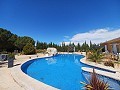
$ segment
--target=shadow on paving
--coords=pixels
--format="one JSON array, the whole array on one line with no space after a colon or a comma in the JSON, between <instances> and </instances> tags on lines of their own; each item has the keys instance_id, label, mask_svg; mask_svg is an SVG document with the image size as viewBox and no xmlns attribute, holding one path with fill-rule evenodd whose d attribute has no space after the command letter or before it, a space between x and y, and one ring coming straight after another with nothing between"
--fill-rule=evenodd
<instances>
[{"instance_id":1,"label":"shadow on paving","mask_svg":"<svg viewBox=\"0 0 120 90\"><path fill-rule=\"evenodd\" d=\"M20 64L16 64L13 66L17 66L21 65L21 63Z\"/></svg>"}]
</instances>

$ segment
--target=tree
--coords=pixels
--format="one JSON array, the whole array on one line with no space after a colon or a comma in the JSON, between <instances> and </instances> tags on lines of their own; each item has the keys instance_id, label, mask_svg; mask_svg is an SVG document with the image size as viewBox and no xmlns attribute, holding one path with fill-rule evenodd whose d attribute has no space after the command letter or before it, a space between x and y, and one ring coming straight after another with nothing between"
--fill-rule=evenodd
<instances>
[{"instance_id":1,"label":"tree","mask_svg":"<svg viewBox=\"0 0 120 90\"><path fill-rule=\"evenodd\" d=\"M65 42L62 42L62 44L61 51L64 52L66 51L66 47Z\"/></svg>"},{"instance_id":2,"label":"tree","mask_svg":"<svg viewBox=\"0 0 120 90\"><path fill-rule=\"evenodd\" d=\"M48 47L53 47L53 43L51 41L48 45Z\"/></svg>"},{"instance_id":3,"label":"tree","mask_svg":"<svg viewBox=\"0 0 120 90\"><path fill-rule=\"evenodd\" d=\"M43 49L47 49L47 47L48 47L46 42L44 42L43 45Z\"/></svg>"},{"instance_id":4,"label":"tree","mask_svg":"<svg viewBox=\"0 0 120 90\"><path fill-rule=\"evenodd\" d=\"M35 49L32 43L28 43L24 46L23 51L25 55L35 54L35 52L36 54Z\"/></svg>"},{"instance_id":5,"label":"tree","mask_svg":"<svg viewBox=\"0 0 120 90\"><path fill-rule=\"evenodd\" d=\"M32 43L33 46L35 43L35 41L30 37L26 36L20 37L19 35L19 37L15 34L14 34L7 30L2 28L0 28L0 52L3 51L12 52L17 49L21 51L22 51L23 47L28 43Z\"/></svg>"},{"instance_id":6,"label":"tree","mask_svg":"<svg viewBox=\"0 0 120 90\"><path fill-rule=\"evenodd\" d=\"M15 39L14 41L13 38L14 34L7 30L2 28L0 28L0 51L4 51L4 50L8 51L13 51L14 49L14 43ZM13 50L11 50L11 49L12 49Z\"/></svg>"},{"instance_id":7,"label":"tree","mask_svg":"<svg viewBox=\"0 0 120 90\"><path fill-rule=\"evenodd\" d=\"M35 42L32 38L27 36L22 36L24 37L18 37L15 43L15 45L18 49L19 48L20 51L22 51L24 46L28 43L31 43L33 46L35 43Z\"/></svg>"},{"instance_id":8,"label":"tree","mask_svg":"<svg viewBox=\"0 0 120 90\"><path fill-rule=\"evenodd\" d=\"M74 52L74 47L75 47L74 43L71 43L71 41L68 47L68 52Z\"/></svg>"},{"instance_id":9,"label":"tree","mask_svg":"<svg viewBox=\"0 0 120 90\"><path fill-rule=\"evenodd\" d=\"M90 50L92 50L93 46L91 40L90 43Z\"/></svg>"},{"instance_id":10,"label":"tree","mask_svg":"<svg viewBox=\"0 0 120 90\"><path fill-rule=\"evenodd\" d=\"M82 51L87 52L89 50L89 46L86 42L86 41L82 44L81 49Z\"/></svg>"},{"instance_id":11,"label":"tree","mask_svg":"<svg viewBox=\"0 0 120 90\"><path fill-rule=\"evenodd\" d=\"M40 49L40 42L38 40L36 44L36 49Z\"/></svg>"},{"instance_id":12,"label":"tree","mask_svg":"<svg viewBox=\"0 0 120 90\"><path fill-rule=\"evenodd\" d=\"M82 49L81 48L80 43L79 42L76 46L76 50L77 52Z\"/></svg>"},{"instance_id":13,"label":"tree","mask_svg":"<svg viewBox=\"0 0 120 90\"><path fill-rule=\"evenodd\" d=\"M78 50L82 49L81 48L79 42L78 45Z\"/></svg>"},{"instance_id":14,"label":"tree","mask_svg":"<svg viewBox=\"0 0 120 90\"><path fill-rule=\"evenodd\" d=\"M8 39L9 47L7 47L7 51L11 51L14 52L12 51L17 50L17 47L15 45L15 41L17 40L18 36L14 34Z\"/></svg>"}]
</instances>

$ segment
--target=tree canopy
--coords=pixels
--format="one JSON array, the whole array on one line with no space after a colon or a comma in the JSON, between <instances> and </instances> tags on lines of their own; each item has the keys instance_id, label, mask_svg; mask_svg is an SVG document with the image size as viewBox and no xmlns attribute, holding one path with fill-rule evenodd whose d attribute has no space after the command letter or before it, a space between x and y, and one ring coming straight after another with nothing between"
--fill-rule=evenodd
<instances>
[{"instance_id":1,"label":"tree canopy","mask_svg":"<svg viewBox=\"0 0 120 90\"><path fill-rule=\"evenodd\" d=\"M14 50L18 50L19 52L23 50L23 47L27 45L29 43L30 43L34 46L35 46L35 42L34 39L28 36L19 36L10 32L11 31L1 28L0 29L0 52L2 51L13 52ZM76 46L75 44L70 42L70 44L68 45L64 44L66 43L64 42L63 41L61 45L56 44L52 42L49 43L37 41L36 44L36 49L47 49L49 47L53 47L57 48L57 50L61 52L65 52L70 51L71 48L73 52L73 49L74 47L76 52L80 51L84 51L86 52L93 49L94 48L99 47L99 45L93 44L92 43L90 40L90 45L87 44L86 41L82 44L78 43Z\"/></svg>"},{"instance_id":2,"label":"tree canopy","mask_svg":"<svg viewBox=\"0 0 120 90\"><path fill-rule=\"evenodd\" d=\"M32 44L33 43L28 43L23 47L23 51L25 55L35 54L36 53L35 48Z\"/></svg>"},{"instance_id":3,"label":"tree canopy","mask_svg":"<svg viewBox=\"0 0 120 90\"><path fill-rule=\"evenodd\" d=\"M16 35L17 34L14 34L7 30L2 28L0 28L0 51L5 51L12 52L17 49L20 50L22 50L24 46L28 43L32 43L34 46L35 42L31 37L25 36L21 37Z\"/></svg>"},{"instance_id":4,"label":"tree canopy","mask_svg":"<svg viewBox=\"0 0 120 90\"><path fill-rule=\"evenodd\" d=\"M35 42L32 38L27 36L22 36L24 37L18 37L15 43L15 46L21 51L23 48L27 43L31 43L33 46L35 43Z\"/></svg>"}]
</instances>

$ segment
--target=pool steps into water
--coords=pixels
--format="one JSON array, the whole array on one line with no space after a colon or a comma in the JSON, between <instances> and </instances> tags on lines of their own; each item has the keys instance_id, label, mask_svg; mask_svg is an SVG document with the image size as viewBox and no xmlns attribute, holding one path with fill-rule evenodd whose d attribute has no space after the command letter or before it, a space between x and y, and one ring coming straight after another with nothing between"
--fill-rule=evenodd
<instances>
[{"instance_id":1,"label":"pool steps into water","mask_svg":"<svg viewBox=\"0 0 120 90\"><path fill-rule=\"evenodd\" d=\"M105 76L111 78L116 79L114 80L119 80L120 82L120 72L119 74L117 73L113 73L101 70L95 69L95 71L97 74ZM84 71L92 73L90 72L93 72L93 68L84 67L80 68Z\"/></svg>"}]
</instances>

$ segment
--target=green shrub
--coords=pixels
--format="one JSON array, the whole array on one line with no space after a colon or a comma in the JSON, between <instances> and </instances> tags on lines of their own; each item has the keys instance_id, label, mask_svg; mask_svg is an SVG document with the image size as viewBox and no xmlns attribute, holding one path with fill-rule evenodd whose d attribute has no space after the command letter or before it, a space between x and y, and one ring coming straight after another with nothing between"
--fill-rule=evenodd
<instances>
[{"instance_id":1,"label":"green shrub","mask_svg":"<svg viewBox=\"0 0 120 90\"><path fill-rule=\"evenodd\" d=\"M1 54L7 54L7 51L3 51L1 52L0 53Z\"/></svg>"},{"instance_id":2,"label":"green shrub","mask_svg":"<svg viewBox=\"0 0 120 90\"><path fill-rule=\"evenodd\" d=\"M103 57L103 53L102 55L101 50L102 48L98 49L93 49L91 53L89 54L88 59L91 59L91 61L96 62L102 61L101 60Z\"/></svg>"},{"instance_id":3,"label":"green shrub","mask_svg":"<svg viewBox=\"0 0 120 90\"><path fill-rule=\"evenodd\" d=\"M8 56L8 60L16 59L15 58L15 54L13 53L9 53Z\"/></svg>"},{"instance_id":4,"label":"green shrub","mask_svg":"<svg viewBox=\"0 0 120 90\"><path fill-rule=\"evenodd\" d=\"M35 51L38 53L46 53L47 50L45 49L39 49Z\"/></svg>"},{"instance_id":5,"label":"green shrub","mask_svg":"<svg viewBox=\"0 0 120 90\"><path fill-rule=\"evenodd\" d=\"M105 66L109 66L114 67L114 63L111 61L105 61L104 64Z\"/></svg>"},{"instance_id":6,"label":"green shrub","mask_svg":"<svg viewBox=\"0 0 120 90\"><path fill-rule=\"evenodd\" d=\"M29 55L37 53L36 52L34 46L30 43L27 44L23 47L23 51L25 55Z\"/></svg>"}]
</instances>

